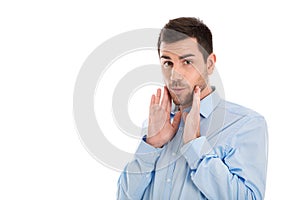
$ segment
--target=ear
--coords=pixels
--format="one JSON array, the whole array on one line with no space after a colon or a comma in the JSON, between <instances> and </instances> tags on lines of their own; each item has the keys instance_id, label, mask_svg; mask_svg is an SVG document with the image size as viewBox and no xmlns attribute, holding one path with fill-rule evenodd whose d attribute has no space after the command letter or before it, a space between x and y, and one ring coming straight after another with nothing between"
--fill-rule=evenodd
<instances>
[{"instance_id":1,"label":"ear","mask_svg":"<svg viewBox=\"0 0 300 200\"><path fill-rule=\"evenodd\" d=\"M207 69L208 75L211 75L213 72L215 67L216 59L216 55L213 53L212 53L208 56L207 60L206 65L207 63Z\"/></svg>"}]
</instances>

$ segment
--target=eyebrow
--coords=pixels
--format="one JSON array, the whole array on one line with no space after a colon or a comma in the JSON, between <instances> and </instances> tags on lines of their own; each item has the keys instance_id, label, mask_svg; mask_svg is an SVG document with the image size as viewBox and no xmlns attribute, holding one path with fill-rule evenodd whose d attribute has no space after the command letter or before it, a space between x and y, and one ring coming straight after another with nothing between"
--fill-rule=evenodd
<instances>
[{"instance_id":1,"label":"eyebrow","mask_svg":"<svg viewBox=\"0 0 300 200\"><path fill-rule=\"evenodd\" d=\"M188 57L195 56L194 54L186 54L182 56L179 56L179 58L180 60ZM168 59L172 59L168 56L162 55L160 58Z\"/></svg>"},{"instance_id":2,"label":"eyebrow","mask_svg":"<svg viewBox=\"0 0 300 200\"><path fill-rule=\"evenodd\" d=\"M163 55L159 58L163 59L161 58L168 59L172 59L168 56Z\"/></svg>"},{"instance_id":3,"label":"eyebrow","mask_svg":"<svg viewBox=\"0 0 300 200\"><path fill-rule=\"evenodd\" d=\"M179 56L179 58L180 60L188 57L195 56L194 54L185 54L187 55Z\"/></svg>"}]
</instances>

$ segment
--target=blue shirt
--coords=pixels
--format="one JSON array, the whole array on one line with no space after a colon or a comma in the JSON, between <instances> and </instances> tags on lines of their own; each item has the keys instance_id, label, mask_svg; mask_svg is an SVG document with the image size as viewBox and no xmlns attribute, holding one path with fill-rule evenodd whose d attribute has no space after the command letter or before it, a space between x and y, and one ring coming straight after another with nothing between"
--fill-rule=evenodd
<instances>
[{"instance_id":1,"label":"blue shirt","mask_svg":"<svg viewBox=\"0 0 300 200\"><path fill-rule=\"evenodd\" d=\"M254 111L226 101L220 98L216 91L215 91L200 101L200 130L201 136L184 145L182 139L184 124L182 119L175 137L161 148L155 148L145 142L145 136L142 140L135 154L134 160L127 164L119 179L117 199L123 200L128 199L141 200L139 199L152 200L178 200L197 199L202 200L206 199L215 200L235 200L239 199L246 200L251 199L259 200L264 198L267 168L268 140L266 123L263 117ZM147 126L142 130L147 131Z\"/></svg>"}]
</instances>

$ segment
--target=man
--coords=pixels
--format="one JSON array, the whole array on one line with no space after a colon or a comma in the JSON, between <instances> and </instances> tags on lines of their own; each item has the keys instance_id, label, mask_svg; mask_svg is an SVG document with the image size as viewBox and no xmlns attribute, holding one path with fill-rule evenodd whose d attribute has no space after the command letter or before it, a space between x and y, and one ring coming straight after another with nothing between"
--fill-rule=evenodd
<instances>
[{"instance_id":1,"label":"man","mask_svg":"<svg viewBox=\"0 0 300 200\"><path fill-rule=\"evenodd\" d=\"M161 31L158 42L158 49L162 71L166 86L164 88L163 95L160 89L151 98L148 127L145 127L147 134L142 140L136 152L134 160L127 165L120 177L118 185L118 199L196 199L230 200L243 199L263 200L265 191L267 164L267 127L264 118L257 113L241 106L226 101L220 98L215 87L210 85L208 76L212 74L214 70L216 59L213 49L211 32L208 27L196 18L178 18L169 21ZM173 113L171 109L172 99L178 109Z\"/></svg>"}]
</instances>

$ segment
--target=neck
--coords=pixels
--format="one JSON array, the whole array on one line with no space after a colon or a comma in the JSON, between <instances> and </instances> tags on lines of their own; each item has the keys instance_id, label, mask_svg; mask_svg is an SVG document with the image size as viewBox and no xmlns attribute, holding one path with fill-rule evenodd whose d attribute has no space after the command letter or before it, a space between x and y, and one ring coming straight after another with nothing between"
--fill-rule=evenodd
<instances>
[{"instance_id":1,"label":"neck","mask_svg":"<svg viewBox=\"0 0 300 200\"><path fill-rule=\"evenodd\" d=\"M203 99L211 93L212 93L212 89L208 84L207 87L202 90L201 91L200 97L201 101ZM183 110L192 106L193 101L192 101L188 104L184 105L180 105L179 107L182 112Z\"/></svg>"}]
</instances>

